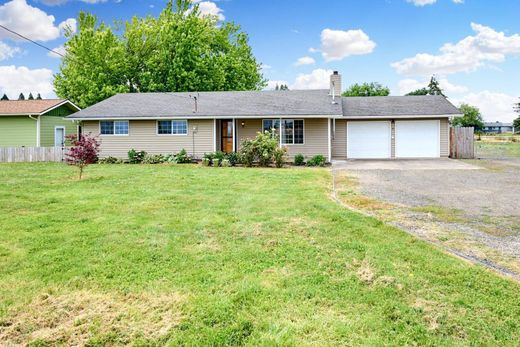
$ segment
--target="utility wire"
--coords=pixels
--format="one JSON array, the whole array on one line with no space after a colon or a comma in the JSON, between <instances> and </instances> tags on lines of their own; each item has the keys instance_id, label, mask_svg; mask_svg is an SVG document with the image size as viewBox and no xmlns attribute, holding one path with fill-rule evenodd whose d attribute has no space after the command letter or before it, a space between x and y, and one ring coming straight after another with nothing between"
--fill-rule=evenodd
<instances>
[{"instance_id":1,"label":"utility wire","mask_svg":"<svg viewBox=\"0 0 520 347\"><path fill-rule=\"evenodd\" d=\"M64 55L39 43L29 38L10 29L0 24L0 28L1 28L15 35L32 43L53 53L62 57L64 57Z\"/></svg>"},{"instance_id":2,"label":"utility wire","mask_svg":"<svg viewBox=\"0 0 520 347\"><path fill-rule=\"evenodd\" d=\"M64 55L54 50L31 39L0 24L0 28L1 28L15 35L32 43L55 54L62 57L66 57ZM174 92L161 92L170 96L184 98L185 100L186 96L175 95ZM188 94L188 98L192 99L192 96ZM198 94L197 97L198 99Z\"/></svg>"}]
</instances>

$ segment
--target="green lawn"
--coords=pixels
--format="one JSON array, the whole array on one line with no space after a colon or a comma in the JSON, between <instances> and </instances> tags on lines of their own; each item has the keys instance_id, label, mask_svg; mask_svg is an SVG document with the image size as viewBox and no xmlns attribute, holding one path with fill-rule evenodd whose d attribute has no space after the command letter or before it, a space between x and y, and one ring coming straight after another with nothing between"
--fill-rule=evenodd
<instances>
[{"instance_id":1,"label":"green lawn","mask_svg":"<svg viewBox=\"0 0 520 347\"><path fill-rule=\"evenodd\" d=\"M36 345L74 344L103 345L266 345L371 345L517 345L520 340L520 284L445 254L397 229L340 207L329 198L330 177L327 169L280 169L208 168L189 166L97 165L87 168L84 181L76 181L76 169L58 164L2 164L0 168L0 344L32 342Z\"/></svg>"},{"instance_id":2,"label":"green lawn","mask_svg":"<svg viewBox=\"0 0 520 347\"><path fill-rule=\"evenodd\" d=\"M500 158L509 157L513 157L520 158L520 142L493 142L475 141L475 149L477 156L491 157Z\"/></svg>"}]
</instances>

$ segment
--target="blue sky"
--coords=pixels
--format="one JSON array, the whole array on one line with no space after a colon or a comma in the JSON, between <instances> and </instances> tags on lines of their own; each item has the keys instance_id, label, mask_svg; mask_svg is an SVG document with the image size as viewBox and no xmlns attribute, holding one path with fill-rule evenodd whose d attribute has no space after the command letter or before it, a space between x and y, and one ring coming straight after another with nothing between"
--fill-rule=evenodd
<instances>
[{"instance_id":1,"label":"blue sky","mask_svg":"<svg viewBox=\"0 0 520 347\"><path fill-rule=\"evenodd\" d=\"M511 121L515 116L511 106L520 95L520 20L520 0L350 0L334 1L298 0L234 0L204 1L198 0L202 12L218 15L223 20L236 22L249 34L251 46L272 86L278 83L287 83L290 88L327 88L329 71L336 70L343 74L343 88L353 83L376 81L390 87L393 95L400 95L424 85L432 74L436 74L451 101L457 104L465 102L479 106L486 120ZM1 0L0 5L0 23L58 50L64 41L62 30L65 25L74 28L74 19L80 10L92 12L107 23L127 19L134 15L158 15L167 0ZM13 39L0 29L0 92L15 98L20 92L40 92L45 97L52 97L52 74L58 70L60 59L48 55L46 51L32 44Z\"/></svg>"}]
</instances>

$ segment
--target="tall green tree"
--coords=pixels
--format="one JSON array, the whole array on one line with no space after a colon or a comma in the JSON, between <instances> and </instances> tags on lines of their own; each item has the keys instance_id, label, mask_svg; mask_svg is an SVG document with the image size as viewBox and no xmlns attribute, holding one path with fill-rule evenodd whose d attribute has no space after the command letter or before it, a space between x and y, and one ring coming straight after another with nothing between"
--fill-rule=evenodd
<instances>
[{"instance_id":1,"label":"tall green tree","mask_svg":"<svg viewBox=\"0 0 520 347\"><path fill-rule=\"evenodd\" d=\"M18 96L18 100L25 100L25 97L23 93L20 93L19 98Z\"/></svg>"},{"instance_id":2,"label":"tall green tree","mask_svg":"<svg viewBox=\"0 0 520 347\"><path fill-rule=\"evenodd\" d=\"M28 100L34 100L34 97L31 92L28 97Z\"/></svg>"},{"instance_id":3,"label":"tall green tree","mask_svg":"<svg viewBox=\"0 0 520 347\"><path fill-rule=\"evenodd\" d=\"M366 97L375 96L387 96L390 94L390 90L388 87L384 86L379 83L375 82L370 83L356 84L351 85L345 92L341 95L346 97L359 96Z\"/></svg>"},{"instance_id":4,"label":"tall green tree","mask_svg":"<svg viewBox=\"0 0 520 347\"><path fill-rule=\"evenodd\" d=\"M248 43L248 36L234 23L219 23L215 16L201 16L197 5L187 0L177 0L175 4L170 0L157 18L151 16L144 18L134 17L129 21L119 24L121 35L116 35L112 28L102 23L98 23L97 18L91 14L79 13L77 33L67 32L66 54L62 61L59 72L55 77L54 84L57 95L69 99L79 106L84 107L91 105L117 93L126 92L216 91L223 90L257 90L265 87L265 80L261 73L260 65L256 60Z\"/></svg>"},{"instance_id":5,"label":"tall green tree","mask_svg":"<svg viewBox=\"0 0 520 347\"><path fill-rule=\"evenodd\" d=\"M435 76L432 76L429 83L427 87L418 89L413 91L406 94L408 96L429 95L441 95L445 97L446 97L440 87L440 85Z\"/></svg>"},{"instance_id":6,"label":"tall green tree","mask_svg":"<svg viewBox=\"0 0 520 347\"><path fill-rule=\"evenodd\" d=\"M41 93L38 93L36 99L37 100L42 100L42 98L40 94Z\"/></svg>"},{"instance_id":7,"label":"tall green tree","mask_svg":"<svg viewBox=\"0 0 520 347\"><path fill-rule=\"evenodd\" d=\"M446 97L443 93L442 89L440 87L439 83L436 78L435 76L432 76L428 85L429 93L431 95L440 95Z\"/></svg>"},{"instance_id":8,"label":"tall green tree","mask_svg":"<svg viewBox=\"0 0 520 347\"><path fill-rule=\"evenodd\" d=\"M474 127L476 131L480 131L484 128L484 124L482 116L479 109L477 107L466 104L461 104L459 109L463 114L463 116L454 117L452 121L452 126L459 127Z\"/></svg>"},{"instance_id":9,"label":"tall green tree","mask_svg":"<svg viewBox=\"0 0 520 347\"><path fill-rule=\"evenodd\" d=\"M516 112L520 114L520 101L518 104L517 102L514 106L515 113Z\"/></svg>"},{"instance_id":10,"label":"tall green tree","mask_svg":"<svg viewBox=\"0 0 520 347\"><path fill-rule=\"evenodd\" d=\"M5 101L9 100L8 96L4 93L1 99L0 98L1 101Z\"/></svg>"}]
</instances>

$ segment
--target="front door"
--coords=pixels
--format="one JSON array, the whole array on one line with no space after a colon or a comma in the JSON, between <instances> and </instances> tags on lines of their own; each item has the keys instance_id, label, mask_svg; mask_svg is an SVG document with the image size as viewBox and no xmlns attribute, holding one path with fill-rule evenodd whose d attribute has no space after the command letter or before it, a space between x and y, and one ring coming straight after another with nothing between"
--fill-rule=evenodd
<instances>
[{"instance_id":1,"label":"front door","mask_svg":"<svg viewBox=\"0 0 520 347\"><path fill-rule=\"evenodd\" d=\"M64 146L65 138L65 131L64 127L56 127L55 130L55 146L58 147L62 147Z\"/></svg>"},{"instance_id":2,"label":"front door","mask_svg":"<svg viewBox=\"0 0 520 347\"><path fill-rule=\"evenodd\" d=\"M221 148L223 152L228 153L232 152L233 150L233 125L232 120L222 120L221 123Z\"/></svg>"}]
</instances>

